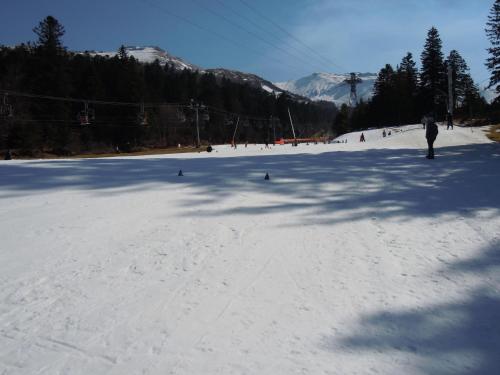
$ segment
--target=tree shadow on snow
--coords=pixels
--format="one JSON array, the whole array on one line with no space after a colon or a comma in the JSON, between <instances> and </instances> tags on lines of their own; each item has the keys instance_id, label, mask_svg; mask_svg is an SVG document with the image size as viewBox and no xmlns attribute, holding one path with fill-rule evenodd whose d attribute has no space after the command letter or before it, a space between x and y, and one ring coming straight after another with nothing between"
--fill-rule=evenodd
<instances>
[{"instance_id":1,"label":"tree shadow on snow","mask_svg":"<svg viewBox=\"0 0 500 375\"><path fill-rule=\"evenodd\" d=\"M500 367L500 292L498 288L498 274L500 270L500 243L498 241L483 251L482 255L473 259L452 264L441 271L445 277L471 272L482 277L483 284L465 292L460 300L428 306L417 310L399 311L383 310L361 318L357 332L362 332L346 337L325 336L320 344L321 348L332 352L359 350L380 354L386 353L401 354L413 357L422 373L441 375L477 374L488 375L498 374Z\"/></svg>"},{"instance_id":2,"label":"tree shadow on snow","mask_svg":"<svg viewBox=\"0 0 500 375\"><path fill-rule=\"evenodd\" d=\"M62 189L87 189L96 194L118 194L130 191L148 190L150 184L194 188L195 192L190 199L179 203L188 207L195 206L200 209L199 215L211 216L236 214L259 215L278 211L301 212L296 225L306 221L312 224L329 224L360 219L372 214L379 217L424 216L452 213L466 215L481 208L500 209L497 188L500 177L499 169L500 153L496 143L438 148L436 160L425 160L422 151L411 149L380 149L361 151L335 151L317 154L270 155L229 157L201 154L193 157L82 159L0 163L0 199ZM221 209L217 203L245 192L270 194L269 203L259 205L244 199L230 208ZM263 181L266 171L271 175L271 181ZM279 194L280 200L273 203L272 194ZM179 169L183 170L185 177L176 176Z\"/></svg>"}]
</instances>

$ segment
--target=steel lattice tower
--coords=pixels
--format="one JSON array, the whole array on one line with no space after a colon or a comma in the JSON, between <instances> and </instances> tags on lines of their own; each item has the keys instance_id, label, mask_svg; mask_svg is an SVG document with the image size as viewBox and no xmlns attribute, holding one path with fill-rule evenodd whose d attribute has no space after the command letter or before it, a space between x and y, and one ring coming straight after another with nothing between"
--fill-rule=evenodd
<instances>
[{"instance_id":1,"label":"steel lattice tower","mask_svg":"<svg viewBox=\"0 0 500 375\"><path fill-rule=\"evenodd\" d=\"M344 82L350 85L350 90L349 107L352 107L357 104L357 85L361 83L363 81L358 77L357 77L356 73L350 73L350 78L345 80Z\"/></svg>"}]
</instances>

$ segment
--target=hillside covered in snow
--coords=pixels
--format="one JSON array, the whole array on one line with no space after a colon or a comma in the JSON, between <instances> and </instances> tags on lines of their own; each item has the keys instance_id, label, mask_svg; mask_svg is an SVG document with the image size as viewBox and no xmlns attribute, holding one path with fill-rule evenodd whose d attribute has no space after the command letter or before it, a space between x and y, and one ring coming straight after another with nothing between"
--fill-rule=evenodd
<instances>
[{"instance_id":1,"label":"hillside covered in snow","mask_svg":"<svg viewBox=\"0 0 500 375\"><path fill-rule=\"evenodd\" d=\"M381 129L365 131L367 142L359 143L359 132L342 136L347 143L289 146L214 146L214 152L100 159L16 160L0 162L0 374L13 374L312 374L476 374L489 375L498 374L500 338L500 201L498 197L500 148L486 138L482 128L439 129L435 160L426 160L424 131L419 125L391 128L391 136L383 138Z\"/></svg>"}]
</instances>

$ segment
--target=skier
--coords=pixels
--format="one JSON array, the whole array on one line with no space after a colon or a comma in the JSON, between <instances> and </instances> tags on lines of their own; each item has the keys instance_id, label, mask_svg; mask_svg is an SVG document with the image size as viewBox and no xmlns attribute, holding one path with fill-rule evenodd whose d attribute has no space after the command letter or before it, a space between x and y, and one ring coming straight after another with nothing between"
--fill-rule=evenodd
<instances>
[{"instance_id":1,"label":"skier","mask_svg":"<svg viewBox=\"0 0 500 375\"><path fill-rule=\"evenodd\" d=\"M207 147L206 151L209 153L213 151L213 149L211 145L209 144Z\"/></svg>"},{"instance_id":2,"label":"skier","mask_svg":"<svg viewBox=\"0 0 500 375\"><path fill-rule=\"evenodd\" d=\"M434 159L434 150L433 145L436 138L438 134L438 128L431 114L425 119L427 120L426 127L426 137L428 145L428 153L426 157L428 159Z\"/></svg>"},{"instance_id":3,"label":"skier","mask_svg":"<svg viewBox=\"0 0 500 375\"><path fill-rule=\"evenodd\" d=\"M426 116L423 116L421 120L423 127L423 129L426 129L426 124L427 120Z\"/></svg>"},{"instance_id":4,"label":"skier","mask_svg":"<svg viewBox=\"0 0 500 375\"><path fill-rule=\"evenodd\" d=\"M364 133L361 133L360 140L360 142L365 142L365 138Z\"/></svg>"},{"instance_id":5,"label":"skier","mask_svg":"<svg viewBox=\"0 0 500 375\"><path fill-rule=\"evenodd\" d=\"M386 135L386 130L384 129L382 134L384 138L385 138L387 134Z\"/></svg>"},{"instance_id":6,"label":"skier","mask_svg":"<svg viewBox=\"0 0 500 375\"><path fill-rule=\"evenodd\" d=\"M446 117L447 121L447 130L449 130L450 126L453 131L453 118L451 112L448 112Z\"/></svg>"}]
</instances>

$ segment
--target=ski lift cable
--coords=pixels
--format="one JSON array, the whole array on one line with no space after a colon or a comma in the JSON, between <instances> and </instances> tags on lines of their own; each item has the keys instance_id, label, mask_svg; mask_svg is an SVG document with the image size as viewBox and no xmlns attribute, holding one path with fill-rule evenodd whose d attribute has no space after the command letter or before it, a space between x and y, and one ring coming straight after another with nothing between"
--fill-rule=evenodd
<instances>
[{"instance_id":1,"label":"ski lift cable","mask_svg":"<svg viewBox=\"0 0 500 375\"><path fill-rule=\"evenodd\" d=\"M95 100L79 98L63 97L52 96L48 95L35 94L6 90L0 90L0 93L4 95L9 95L12 97L24 97L30 99L40 99L58 101L72 103L80 103L84 105L84 111L86 115L90 114L91 109L88 104L99 105L126 106L139 108L141 114L145 114L145 108L153 109L167 106L180 109L192 109L191 104L179 103L166 103L162 102L154 103L143 103L107 101ZM204 105L204 107L207 111L223 115L228 115L235 118L239 117L254 121L269 121L268 117L260 117L233 112L229 111L209 105ZM50 120L40 120L43 121L52 121ZM24 122L29 120L20 120ZM67 120L59 120L63 122Z\"/></svg>"},{"instance_id":2,"label":"ski lift cable","mask_svg":"<svg viewBox=\"0 0 500 375\"><path fill-rule=\"evenodd\" d=\"M221 0L216 0L223 8L228 9L232 13L244 20L255 27L255 28L259 29L265 33L265 34L274 38L279 42L286 45L290 48L302 55L306 53L302 48L302 50L285 39L276 35L271 30L267 29L262 25L256 22L249 17L242 13L237 11ZM327 63L322 59L315 55L313 56L307 52L308 56L316 59L316 64L320 64L322 68L327 67L330 69L331 63Z\"/></svg>"},{"instance_id":3,"label":"ski lift cable","mask_svg":"<svg viewBox=\"0 0 500 375\"><path fill-rule=\"evenodd\" d=\"M311 52L322 59L326 62L341 69L341 70L348 71L344 67L336 63L330 59L325 57L317 52L299 39L285 29L270 18L254 7L249 4L246 0L239 0L241 3L254 12L285 34L306 48Z\"/></svg>"},{"instance_id":4,"label":"ski lift cable","mask_svg":"<svg viewBox=\"0 0 500 375\"><path fill-rule=\"evenodd\" d=\"M0 90L0 93L7 94L14 97L21 97L50 100L68 102L87 104L109 105L116 106L123 106L136 107L141 108L143 106L147 108L155 107L166 103L154 103L132 102L126 102L106 101L90 99L75 98L69 97L61 97L46 95L28 93L6 90ZM182 106L182 104L174 103L168 103L169 105L176 106Z\"/></svg>"},{"instance_id":5,"label":"ski lift cable","mask_svg":"<svg viewBox=\"0 0 500 375\"><path fill-rule=\"evenodd\" d=\"M246 50L250 50L259 55L263 53L257 49L231 38L229 38L223 34L206 27L198 24L183 16L177 14L171 11L165 7L150 0L136 0L160 11L174 18L176 18L202 31L213 35L229 43L237 46ZM290 64L284 60L275 58L271 56L267 58L279 64L287 66L292 69L298 73L303 73L303 69L297 66Z\"/></svg>"},{"instance_id":6,"label":"ski lift cable","mask_svg":"<svg viewBox=\"0 0 500 375\"><path fill-rule=\"evenodd\" d=\"M234 27L242 30L248 34L264 43L301 62L305 64L311 64L311 60L307 60L300 56L292 53L273 42L272 42L267 39L232 20L222 14L215 11L211 8L205 5L199 0L190 0L195 4L204 9L208 12L215 16L220 18L226 22Z\"/></svg>"},{"instance_id":7,"label":"ski lift cable","mask_svg":"<svg viewBox=\"0 0 500 375\"><path fill-rule=\"evenodd\" d=\"M255 121L269 121L269 119L265 117L259 117L241 114L239 113L227 111L225 110L210 106L205 106L208 108L214 113L216 113L224 115L229 115L235 118L239 117Z\"/></svg>"}]
</instances>

